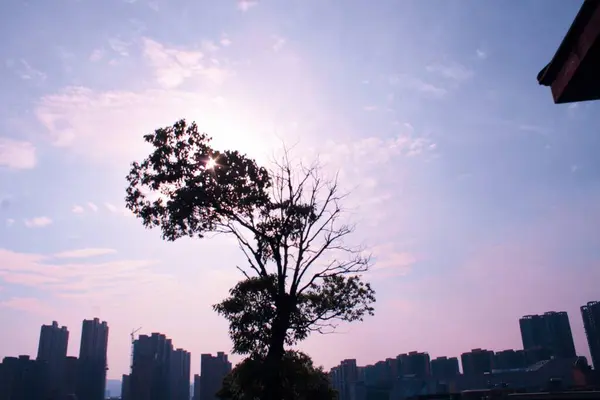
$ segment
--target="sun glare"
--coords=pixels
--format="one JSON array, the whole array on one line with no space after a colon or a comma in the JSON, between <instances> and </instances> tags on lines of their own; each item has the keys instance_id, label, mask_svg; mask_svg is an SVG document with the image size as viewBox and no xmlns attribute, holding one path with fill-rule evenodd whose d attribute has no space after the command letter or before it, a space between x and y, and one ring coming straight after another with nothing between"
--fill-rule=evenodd
<instances>
[{"instance_id":1,"label":"sun glare","mask_svg":"<svg viewBox=\"0 0 600 400\"><path fill-rule=\"evenodd\" d=\"M211 158L210 157L206 164L206 168L209 169L213 169L217 164L215 160Z\"/></svg>"}]
</instances>

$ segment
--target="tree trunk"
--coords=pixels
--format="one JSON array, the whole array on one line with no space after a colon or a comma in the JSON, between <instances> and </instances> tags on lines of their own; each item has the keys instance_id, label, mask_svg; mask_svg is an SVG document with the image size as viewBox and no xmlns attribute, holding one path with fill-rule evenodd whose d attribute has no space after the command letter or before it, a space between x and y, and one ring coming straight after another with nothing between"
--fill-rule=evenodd
<instances>
[{"instance_id":1,"label":"tree trunk","mask_svg":"<svg viewBox=\"0 0 600 400\"><path fill-rule=\"evenodd\" d=\"M268 351L265 364L266 369L265 382L265 400L284 400L283 395L281 375L280 376L282 362L285 352L285 342L287 331L289 327L291 312L289 301L286 296L284 301L280 302L277 315L274 319L271 334Z\"/></svg>"}]
</instances>

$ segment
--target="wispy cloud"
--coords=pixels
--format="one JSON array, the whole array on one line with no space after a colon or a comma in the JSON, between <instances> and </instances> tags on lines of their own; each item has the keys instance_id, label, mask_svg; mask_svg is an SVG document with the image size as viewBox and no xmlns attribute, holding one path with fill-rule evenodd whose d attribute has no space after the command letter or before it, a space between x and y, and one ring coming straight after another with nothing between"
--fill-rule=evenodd
<instances>
[{"instance_id":1,"label":"wispy cloud","mask_svg":"<svg viewBox=\"0 0 600 400\"><path fill-rule=\"evenodd\" d=\"M17 72L21 79L26 80L37 80L42 81L47 78L47 74L39 70L30 65L25 59L20 59L18 67L14 61L9 61L8 63L10 67L14 68Z\"/></svg>"},{"instance_id":2,"label":"wispy cloud","mask_svg":"<svg viewBox=\"0 0 600 400\"><path fill-rule=\"evenodd\" d=\"M131 211L130 211L124 207L118 207L112 203L106 202L105 201L104 205L107 210L112 213L125 216L130 216L132 215Z\"/></svg>"},{"instance_id":3,"label":"wispy cloud","mask_svg":"<svg viewBox=\"0 0 600 400\"><path fill-rule=\"evenodd\" d=\"M210 82L217 84L221 84L231 74L228 70L214 66L205 66L202 61L205 55L200 51L169 48L151 39L145 38L143 42L145 56L153 68L158 83L165 88L175 88L181 85L185 80L195 76L200 76L205 78ZM204 44L206 51L211 52L217 48L213 41L205 41Z\"/></svg>"},{"instance_id":4,"label":"wispy cloud","mask_svg":"<svg viewBox=\"0 0 600 400\"><path fill-rule=\"evenodd\" d=\"M447 94L447 90L444 88L423 80L419 78L403 74L398 75L393 75L389 77L389 83L392 85L405 87L405 88L414 90L428 96L436 98L440 98Z\"/></svg>"},{"instance_id":5,"label":"wispy cloud","mask_svg":"<svg viewBox=\"0 0 600 400\"><path fill-rule=\"evenodd\" d=\"M165 284L169 284L170 276L153 272L150 267L156 263L155 261L129 259L101 262L80 261L73 263L56 263L52 261L58 257L64 260L89 258L111 253L112 249L92 248L66 251L51 255L16 252L0 248L0 279L9 283L38 288L56 294L79 294L83 296L96 294L124 285L130 286L143 280L150 280L157 282L163 280Z\"/></svg>"},{"instance_id":6,"label":"wispy cloud","mask_svg":"<svg viewBox=\"0 0 600 400\"><path fill-rule=\"evenodd\" d=\"M44 216L40 216L42 217L37 217L29 219L25 219L24 222L25 226L29 228L38 228L45 227L49 225L53 222L51 218Z\"/></svg>"},{"instance_id":7,"label":"wispy cloud","mask_svg":"<svg viewBox=\"0 0 600 400\"><path fill-rule=\"evenodd\" d=\"M9 299L0 302L0 307L7 308L19 311L40 315L47 316L52 314L54 310L45 302L33 297L13 297Z\"/></svg>"},{"instance_id":8,"label":"wispy cloud","mask_svg":"<svg viewBox=\"0 0 600 400\"><path fill-rule=\"evenodd\" d=\"M259 4L257 0L238 0L238 9L244 12L245 12Z\"/></svg>"},{"instance_id":9,"label":"wispy cloud","mask_svg":"<svg viewBox=\"0 0 600 400\"><path fill-rule=\"evenodd\" d=\"M16 221L12 218L8 218L7 220L6 218L6 226L9 227L13 226L15 222Z\"/></svg>"},{"instance_id":10,"label":"wispy cloud","mask_svg":"<svg viewBox=\"0 0 600 400\"><path fill-rule=\"evenodd\" d=\"M272 46L272 49L276 52L280 51L285 45L287 41L286 38L279 36L274 36L273 38L274 42Z\"/></svg>"},{"instance_id":11,"label":"wispy cloud","mask_svg":"<svg viewBox=\"0 0 600 400\"><path fill-rule=\"evenodd\" d=\"M225 36L221 38L219 42L223 47L227 47L231 45L232 43L232 41L226 36Z\"/></svg>"},{"instance_id":12,"label":"wispy cloud","mask_svg":"<svg viewBox=\"0 0 600 400\"><path fill-rule=\"evenodd\" d=\"M108 248L85 248L81 249L66 251L54 254L53 257L58 258L87 258L94 257L111 254L115 254L117 250Z\"/></svg>"},{"instance_id":13,"label":"wispy cloud","mask_svg":"<svg viewBox=\"0 0 600 400\"><path fill-rule=\"evenodd\" d=\"M90 54L89 59L90 61L95 62L99 61L105 56L105 52L104 49L96 49Z\"/></svg>"},{"instance_id":14,"label":"wispy cloud","mask_svg":"<svg viewBox=\"0 0 600 400\"><path fill-rule=\"evenodd\" d=\"M362 108L365 109L363 110L370 112L372 111L376 111L377 110L377 106L373 105L369 105Z\"/></svg>"},{"instance_id":15,"label":"wispy cloud","mask_svg":"<svg viewBox=\"0 0 600 400\"><path fill-rule=\"evenodd\" d=\"M108 40L109 47L115 52L120 55L124 57L129 56L129 47L131 43L126 42L118 38L112 38Z\"/></svg>"},{"instance_id":16,"label":"wispy cloud","mask_svg":"<svg viewBox=\"0 0 600 400\"><path fill-rule=\"evenodd\" d=\"M5 167L11 169L30 169L35 167L36 163L36 149L32 143L25 141L21 141L3 137L0 137L0 167Z\"/></svg>"},{"instance_id":17,"label":"wispy cloud","mask_svg":"<svg viewBox=\"0 0 600 400\"><path fill-rule=\"evenodd\" d=\"M486 52L481 49L477 49L476 52L477 59L478 58L482 60L486 59L488 55L487 54Z\"/></svg>"},{"instance_id":18,"label":"wispy cloud","mask_svg":"<svg viewBox=\"0 0 600 400\"><path fill-rule=\"evenodd\" d=\"M84 208L82 206L78 205L74 205L71 210L71 212L76 214L80 214L84 213Z\"/></svg>"},{"instance_id":19,"label":"wispy cloud","mask_svg":"<svg viewBox=\"0 0 600 400\"><path fill-rule=\"evenodd\" d=\"M96 212L98 211L98 207L95 203L91 202L88 202L87 205L90 210L94 212Z\"/></svg>"},{"instance_id":20,"label":"wispy cloud","mask_svg":"<svg viewBox=\"0 0 600 400\"><path fill-rule=\"evenodd\" d=\"M460 64L456 63L451 63L447 64L433 64L426 67L426 70L429 72L441 75L442 77L450 79L456 81L464 81L472 77L473 71Z\"/></svg>"}]
</instances>

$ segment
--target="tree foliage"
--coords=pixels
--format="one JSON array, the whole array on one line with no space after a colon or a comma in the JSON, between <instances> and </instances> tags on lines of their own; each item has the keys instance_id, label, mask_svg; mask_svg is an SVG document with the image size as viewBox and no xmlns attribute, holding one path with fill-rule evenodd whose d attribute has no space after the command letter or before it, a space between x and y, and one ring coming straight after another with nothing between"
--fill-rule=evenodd
<instances>
[{"instance_id":1,"label":"tree foliage","mask_svg":"<svg viewBox=\"0 0 600 400\"><path fill-rule=\"evenodd\" d=\"M327 375L321 367L315 367L310 357L303 353L296 351L286 351L279 372L279 378L282 385L282 398L288 400L334 400L338 398L337 393L331 386ZM256 400L264 398L265 384L265 366L266 362L264 356L255 355L247 358L235 367L224 380L222 389L218 392L217 397L224 400Z\"/></svg>"},{"instance_id":2,"label":"tree foliage","mask_svg":"<svg viewBox=\"0 0 600 400\"><path fill-rule=\"evenodd\" d=\"M153 151L141 162L134 162L127 178L129 183L126 198L127 207L149 227L159 227L165 239L172 241L182 237L203 237L208 233L223 233L235 236L248 264L239 268L245 279L231 290L229 297L214 308L230 321L230 333L234 342L234 352L264 356L275 364L284 358L284 347L303 339L312 331L324 333L335 329L337 321L355 321L373 313L374 291L361 278L361 273L369 270L370 258L362 249L347 245L344 239L354 231L354 226L343 223L341 202L346 196L339 191L337 180L324 178L318 165L292 164L287 152L268 169L258 165L256 161L235 150L218 151L211 146L211 138L198 131L197 124L180 120L172 126L159 129L143 138L153 146Z\"/></svg>"}]
</instances>

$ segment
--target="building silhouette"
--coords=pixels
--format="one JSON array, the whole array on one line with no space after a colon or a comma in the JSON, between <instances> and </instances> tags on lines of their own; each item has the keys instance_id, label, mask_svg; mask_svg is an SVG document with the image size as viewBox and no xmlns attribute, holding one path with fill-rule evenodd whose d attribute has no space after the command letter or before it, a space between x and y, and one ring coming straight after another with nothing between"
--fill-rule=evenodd
<instances>
[{"instance_id":1,"label":"building silhouette","mask_svg":"<svg viewBox=\"0 0 600 400\"><path fill-rule=\"evenodd\" d=\"M352 395L352 391L359 379L359 368L358 370L356 359L348 359L341 361L340 365L331 369L330 378L331 379L333 388L338 391L339 396L338 400L350 400Z\"/></svg>"},{"instance_id":2,"label":"building silhouette","mask_svg":"<svg viewBox=\"0 0 600 400\"><path fill-rule=\"evenodd\" d=\"M567 312L547 312L542 315L528 315L521 318L519 321L524 350L544 349L547 350L550 356L558 358L571 358L576 357L576 353L568 316Z\"/></svg>"},{"instance_id":3,"label":"building silhouette","mask_svg":"<svg viewBox=\"0 0 600 400\"><path fill-rule=\"evenodd\" d=\"M190 396L190 353L182 349L177 349L171 353L170 370L170 380L171 400L189 400Z\"/></svg>"},{"instance_id":4,"label":"building silhouette","mask_svg":"<svg viewBox=\"0 0 600 400\"><path fill-rule=\"evenodd\" d=\"M173 350L172 341L162 334L153 332L150 336L146 335L140 335L134 343L133 358L133 364L131 374L129 381L130 386L129 390L131 395L131 400L163 400L168 399L170 395L169 384L170 377L169 372L171 354Z\"/></svg>"},{"instance_id":5,"label":"building silhouette","mask_svg":"<svg viewBox=\"0 0 600 400\"><path fill-rule=\"evenodd\" d=\"M56 396L62 395L66 394L64 386L65 382L65 367L69 335L68 329L64 326L60 327L56 321L53 321L51 325L41 325L37 356L37 360L43 370L44 380L44 386L47 393Z\"/></svg>"},{"instance_id":6,"label":"building silhouette","mask_svg":"<svg viewBox=\"0 0 600 400\"><path fill-rule=\"evenodd\" d=\"M493 369L498 370L507 370L512 369L525 368L527 365L526 355L524 350L514 350L513 349L500 351L495 353L493 361Z\"/></svg>"},{"instance_id":7,"label":"building silhouette","mask_svg":"<svg viewBox=\"0 0 600 400\"><path fill-rule=\"evenodd\" d=\"M589 302L585 305L581 307L581 311L587 340L591 355L593 365L595 370L600 370L600 301L595 301L593 302Z\"/></svg>"},{"instance_id":8,"label":"building silhouette","mask_svg":"<svg viewBox=\"0 0 600 400\"><path fill-rule=\"evenodd\" d=\"M432 378L441 379L445 379L454 377L459 374L459 363L457 357L446 358L448 357L438 357L430 361Z\"/></svg>"},{"instance_id":9,"label":"building silhouette","mask_svg":"<svg viewBox=\"0 0 600 400\"><path fill-rule=\"evenodd\" d=\"M190 400L190 353L182 349L173 350L172 340L159 333L153 333L149 335L140 335L133 345L133 359L131 375L123 375L121 400Z\"/></svg>"},{"instance_id":10,"label":"building silhouette","mask_svg":"<svg viewBox=\"0 0 600 400\"><path fill-rule=\"evenodd\" d=\"M104 400L106 383L107 357L107 349L109 328L105 321L100 322L97 317L92 320L84 320L82 326L82 330L79 357L77 388L77 395L78 399L93 400Z\"/></svg>"},{"instance_id":11,"label":"building silhouette","mask_svg":"<svg viewBox=\"0 0 600 400\"><path fill-rule=\"evenodd\" d=\"M38 400L47 398L47 391L45 385L46 380L44 376L45 371L43 363L33 360L29 356L23 355L18 357L5 357L0 365L0 399L19 400Z\"/></svg>"},{"instance_id":12,"label":"building silhouette","mask_svg":"<svg viewBox=\"0 0 600 400\"><path fill-rule=\"evenodd\" d=\"M131 392L131 386L130 381L131 375L127 374L123 374L122 376L121 387L121 400L130 400L132 399Z\"/></svg>"},{"instance_id":13,"label":"building silhouette","mask_svg":"<svg viewBox=\"0 0 600 400\"><path fill-rule=\"evenodd\" d=\"M199 374L195 374L193 380L193 393L192 400L200 400L201 396L200 389L200 380L201 378ZM124 400L126 399L121 399Z\"/></svg>"},{"instance_id":14,"label":"building silhouette","mask_svg":"<svg viewBox=\"0 0 600 400\"><path fill-rule=\"evenodd\" d=\"M232 367L231 363L228 360L228 356L223 352L219 352L214 357L210 354L201 354L200 394L200 400L217 400L216 394L221 388L224 377L231 371Z\"/></svg>"},{"instance_id":15,"label":"building silhouette","mask_svg":"<svg viewBox=\"0 0 600 400\"><path fill-rule=\"evenodd\" d=\"M489 350L481 349L477 348L465 353L461 354L461 360L463 372L464 375L474 375L487 373L491 372L493 368L494 352Z\"/></svg>"},{"instance_id":16,"label":"building silhouette","mask_svg":"<svg viewBox=\"0 0 600 400\"><path fill-rule=\"evenodd\" d=\"M430 376L430 357L428 353L424 353L413 351L406 354L401 354L396 357L398 363L400 376L406 376L425 377Z\"/></svg>"}]
</instances>

